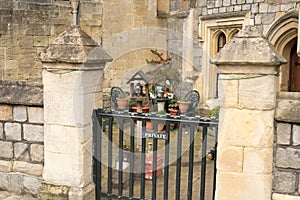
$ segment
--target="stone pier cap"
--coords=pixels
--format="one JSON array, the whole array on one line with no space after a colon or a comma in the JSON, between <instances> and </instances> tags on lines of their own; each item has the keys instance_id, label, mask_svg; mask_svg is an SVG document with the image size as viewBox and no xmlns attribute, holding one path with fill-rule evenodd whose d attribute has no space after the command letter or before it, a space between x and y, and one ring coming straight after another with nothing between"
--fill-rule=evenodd
<instances>
[{"instance_id":1,"label":"stone pier cap","mask_svg":"<svg viewBox=\"0 0 300 200\"><path fill-rule=\"evenodd\" d=\"M210 60L211 63L217 65L234 65L241 66L245 65L250 66L248 65L255 66L279 66L287 62L286 61L285 58L279 54L272 44L267 40L255 26L247 26L236 35L232 40L223 47L221 51L217 53L215 57Z\"/></svg>"},{"instance_id":2,"label":"stone pier cap","mask_svg":"<svg viewBox=\"0 0 300 200\"><path fill-rule=\"evenodd\" d=\"M112 61L112 57L106 53L98 43L94 40L78 26L72 26L62 33L47 47L43 51L38 54L38 58L44 63L51 63L51 65L44 66L44 68L54 68L59 69L63 68L74 69L80 68L82 70L95 70L104 68L105 63ZM66 63L70 65L62 65L60 64L56 65L53 63ZM83 63L82 67L77 65Z\"/></svg>"}]
</instances>

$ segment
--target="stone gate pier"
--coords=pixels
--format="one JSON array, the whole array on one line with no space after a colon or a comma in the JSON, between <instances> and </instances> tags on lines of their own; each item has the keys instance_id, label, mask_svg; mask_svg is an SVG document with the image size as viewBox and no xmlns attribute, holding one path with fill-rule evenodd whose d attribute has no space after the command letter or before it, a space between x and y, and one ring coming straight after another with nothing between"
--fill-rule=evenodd
<instances>
[{"instance_id":1,"label":"stone gate pier","mask_svg":"<svg viewBox=\"0 0 300 200\"><path fill-rule=\"evenodd\" d=\"M220 113L218 148L216 198L218 200L251 200L255 199L266 200L270 200L272 193L272 174L273 152L274 118L276 99L276 94L279 88L278 79L279 67L282 63L286 62L284 58L278 54L274 47L266 40L256 28L252 26L248 26L237 34L211 61L218 66L219 80L219 97L221 106Z\"/></svg>"},{"instance_id":2,"label":"stone gate pier","mask_svg":"<svg viewBox=\"0 0 300 200\"><path fill-rule=\"evenodd\" d=\"M39 56L43 64L44 105L44 159L43 182L38 196L42 199L88 199L86 200L94 199L94 185L92 179L92 129L91 116L93 107L100 107L103 76L103 70L105 63L112 60L110 56L78 26L74 25L64 32L49 45Z\"/></svg>"}]
</instances>

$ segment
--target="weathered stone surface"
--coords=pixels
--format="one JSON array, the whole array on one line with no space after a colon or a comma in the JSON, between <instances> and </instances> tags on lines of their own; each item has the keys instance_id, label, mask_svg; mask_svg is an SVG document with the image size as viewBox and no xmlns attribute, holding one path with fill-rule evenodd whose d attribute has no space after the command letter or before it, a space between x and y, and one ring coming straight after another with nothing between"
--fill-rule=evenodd
<instances>
[{"instance_id":1,"label":"weathered stone surface","mask_svg":"<svg viewBox=\"0 0 300 200\"><path fill-rule=\"evenodd\" d=\"M230 200L228 199L236 200L249 199L271 200L271 184L270 180L272 175L254 174L256 175L248 174L237 173L223 172L219 172L220 179L222 182L227 184L222 184L222 187L218 187L220 183L217 178L217 188L216 195L215 199L222 200Z\"/></svg>"},{"instance_id":2,"label":"weathered stone surface","mask_svg":"<svg viewBox=\"0 0 300 200\"><path fill-rule=\"evenodd\" d=\"M21 122L25 122L27 119L27 108L24 106L15 106L13 109L13 119L16 121Z\"/></svg>"},{"instance_id":3,"label":"weathered stone surface","mask_svg":"<svg viewBox=\"0 0 300 200\"><path fill-rule=\"evenodd\" d=\"M0 139L3 139L4 138L3 125L4 124L0 123Z\"/></svg>"},{"instance_id":4,"label":"weathered stone surface","mask_svg":"<svg viewBox=\"0 0 300 200\"><path fill-rule=\"evenodd\" d=\"M10 161L0 160L0 172L11 172L12 170L12 161Z\"/></svg>"},{"instance_id":5,"label":"weathered stone surface","mask_svg":"<svg viewBox=\"0 0 300 200\"><path fill-rule=\"evenodd\" d=\"M7 105L0 105L0 120L12 120L13 118L12 111L12 107ZM0 92L1 94L1 89Z\"/></svg>"},{"instance_id":6,"label":"weathered stone surface","mask_svg":"<svg viewBox=\"0 0 300 200\"><path fill-rule=\"evenodd\" d=\"M44 145L36 144L31 144L30 147L30 157L32 161L43 162L44 160Z\"/></svg>"},{"instance_id":7,"label":"weathered stone surface","mask_svg":"<svg viewBox=\"0 0 300 200\"><path fill-rule=\"evenodd\" d=\"M270 174L272 173L273 153L273 148L257 148L245 147L244 152L244 160L243 171L247 173L258 174Z\"/></svg>"},{"instance_id":8,"label":"weathered stone surface","mask_svg":"<svg viewBox=\"0 0 300 200\"><path fill-rule=\"evenodd\" d=\"M44 130L43 126L39 125L24 124L23 126L24 138L25 140L35 142L43 142L44 140Z\"/></svg>"},{"instance_id":9,"label":"weathered stone surface","mask_svg":"<svg viewBox=\"0 0 300 200\"><path fill-rule=\"evenodd\" d=\"M86 184L90 183L92 162L91 152L91 148L86 148L85 144L91 136L90 127L79 128L64 126L45 125L45 147L44 145L45 153L44 172L43 174L44 180L48 183L59 185L63 184L68 186L81 187ZM76 165L72 164L76 162Z\"/></svg>"},{"instance_id":10,"label":"weathered stone surface","mask_svg":"<svg viewBox=\"0 0 300 200\"><path fill-rule=\"evenodd\" d=\"M56 62L58 61L70 63L82 63L91 60L95 61L96 59L102 63L110 62L112 59L93 39L78 26L72 26L58 36L52 43L39 54L39 58L44 62ZM98 50L94 51L95 47ZM96 55L92 55L94 52Z\"/></svg>"},{"instance_id":11,"label":"weathered stone surface","mask_svg":"<svg viewBox=\"0 0 300 200\"><path fill-rule=\"evenodd\" d=\"M265 111L232 109L228 109L222 110L222 107L220 111L219 130L219 143L221 144L232 146L238 146L261 147L273 147L273 135L274 131L273 124L274 114L273 116L274 111ZM234 126L231 124L237 124Z\"/></svg>"},{"instance_id":12,"label":"weathered stone surface","mask_svg":"<svg viewBox=\"0 0 300 200\"><path fill-rule=\"evenodd\" d=\"M300 143L300 126L298 125L293 125L293 145L299 145Z\"/></svg>"},{"instance_id":13,"label":"weathered stone surface","mask_svg":"<svg viewBox=\"0 0 300 200\"><path fill-rule=\"evenodd\" d=\"M292 128L291 124L287 123L277 123L277 144L282 144L286 145L290 144L291 132Z\"/></svg>"},{"instance_id":14,"label":"weathered stone surface","mask_svg":"<svg viewBox=\"0 0 300 200\"><path fill-rule=\"evenodd\" d=\"M278 172L278 171L274 173L274 175L273 188L275 192L284 193L290 193L295 192L296 188L296 174L292 172Z\"/></svg>"},{"instance_id":15,"label":"weathered stone surface","mask_svg":"<svg viewBox=\"0 0 300 200\"><path fill-rule=\"evenodd\" d=\"M267 110L274 109L276 103L275 100L278 84L277 82L278 78L276 77L272 77L268 76L270 77L262 77L253 79L249 79L241 80L239 82L239 107L242 108L261 110Z\"/></svg>"},{"instance_id":16,"label":"weathered stone surface","mask_svg":"<svg viewBox=\"0 0 300 200\"><path fill-rule=\"evenodd\" d=\"M43 88L42 84L38 83L28 83L24 81L0 81L0 102L3 103L17 104L24 105L43 105ZM12 119L12 113L12 111L10 115L11 115L10 119ZM0 106L0 114L1 112L2 108ZM2 113L0 116L3 116Z\"/></svg>"},{"instance_id":17,"label":"weathered stone surface","mask_svg":"<svg viewBox=\"0 0 300 200\"><path fill-rule=\"evenodd\" d=\"M284 92L280 92L277 97L277 102L275 115L275 119L281 121L291 122L300 123L300 94L291 92L291 93Z\"/></svg>"},{"instance_id":18,"label":"weathered stone surface","mask_svg":"<svg viewBox=\"0 0 300 200\"><path fill-rule=\"evenodd\" d=\"M8 122L4 124L5 135L7 140L12 140L21 141L22 139L21 124L17 123L12 123Z\"/></svg>"},{"instance_id":19,"label":"weathered stone surface","mask_svg":"<svg viewBox=\"0 0 300 200\"><path fill-rule=\"evenodd\" d=\"M24 178L24 186L23 191L27 193L31 193L32 194L37 195L40 187L42 183L42 178L40 177L25 175Z\"/></svg>"},{"instance_id":20,"label":"weathered stone surface","mask_svg":"<svg viewBox=\"0 0 300 200\"><path fill-rule=\"evenodd\" d=\"M238 105L238 81L236 80L221 80L224 79L234 79L240 77L236 75L227 75L221 74L220 77L218 88L219 93L220 105L223 107L237 107Z\"/></svg>"},{"instance_id":21,"label":"weathered stone surface","mask_svg":"<svg viewBox=\"0 0 300 200\"><path fill-rule=\"evenodd\" d=\"M18 143L14 143L14 157L18 160L26 160L28 161L29 159L28 144L23 143L19 142Z\"/></svg>"},{"instance_id":22,"label":"weathered stone surface","mask_svg":"<svg viewBox=\"0 0 300 200\"><path fill-rule=\"evenodd\" d=\"M276 193L273 193L272 198L272 200L298 200L300 199L299 196L288 195Z\"/></svg>"},{"instance_id":23,"label":"weathered stone surface","mask_svg":"<svg viewBox=\"0 0 300 200\"><path fill-rule=\"evenodd\" d=\"M75 187L70 188L69 193L69 199L82 199L84 200L95 199L95 188L94 184L90 184L88 185L83 188L73 188Z\"/></svg>"},{"instance_id":24,"label":"weathered stone surface","mask_svg":"<svg viewBox=\"0 0 300 200\"><path fill-rule=\"evenodd\" d=\"M0 152L0 157L7 158L13 158L13 146L12 142L0 141L0 147L1 145Z\"/></svg>"},{"instance_id":25,"label":"weathered stone surface","mask_svg":"<svg viewBox=\"0 0 300 200\"><path fill-rule=\"evenodd\" d=\"M99 86L99 78L102 77L102 71L96 71L74 72L63 76L58 76L55 74L44 71L44 89L45 93L44 98L45 98L44 103L45 123L62 125L79 126L85 126L90 123L91 119L91 115L95 99L94 93ZM58 87L53 84L53 82L57 83Z\"/></svg>"},{"instance_id":26,"label":"weathered stone surface","mask_svg":"<svg viewBox=\"0 0 300 200\"><path fill-rule=\"evenodd\" d=\"M68 197L69 187L63 186L49 185L51 184L42 183L39 189L39 191L38 195L39 199L47 199L64 200L68 200Z\"/></svg>"},{"instance_id":27,"label":"weathered stone surface","mask_svg":"<svg viewBox=\"0 0 300 200\"><path fill-rule=\"evenodd\" d=\"M244 153L244 149L243 147L229 146L231 147L222 148L218 148L220 149L218 152L218 170L230 172L242 172L243 168Z\"/></svg>"},{"instance_id":28,"label":"weathered stone surface","mask_svg":"<svg viewBox=\"0 0 300 200\"><path fill-rule=\"evenodd\" d=\"M43 165L39 164L35 164L27 162L21 161L14 161L13 166L13 171L16 172L20 172L36 176L40 176L42 175Z\"/></svg>"},{"instance_id":29,"label":"weathered stone surface","mask_svg":"<svg viewBox=\"0 0 300 200\"><path fill-rule=\"evenodd\" d=\"M0 189L3 190L8 190L9 179L9 175L6 173L0 172Z\"/></svg>"},{"instance_id":30,"label":"weathered stone surface","mask_svg":"<svg viewBox=\"0 0 300 200\"><path fill-rule=\"evenodd\" d=\"M32 123L44 123L44 111L42 107L28 107L28 114L29 122Z\"/></svg>"},{"instance_id":31,"label":"weathered stone surface","mask_svg":"<svg viewBox=\"0 0 300 200\"><path fill-rule=\"evenodd\" d=\"M13 192L17 193L21 193L22 192L24 177L22 174L18 173L10 173L8 177L8 186L7 190Z\"/></svg>"},{"instance_id":32,"label":"weathered stone surface","mask_svg":"<svg viewBox=\"0 0 300 200\"><path fill-rule=\"evenodd\" d=\"M299 157L300 153L300 149L296 149L288 147L284 148L285 147L278 147L276 151L276 166L278 167L287 168L300 169L300 161Z\"/></svg>"}]
</instances>

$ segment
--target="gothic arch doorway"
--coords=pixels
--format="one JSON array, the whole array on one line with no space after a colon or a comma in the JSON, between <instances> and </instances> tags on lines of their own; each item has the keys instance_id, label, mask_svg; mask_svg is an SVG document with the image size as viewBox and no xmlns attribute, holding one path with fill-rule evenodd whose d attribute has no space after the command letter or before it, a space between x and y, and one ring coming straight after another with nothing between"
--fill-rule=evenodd
<instances>
[{"instance_id":1,"label":"gothic arch doorway","mask_svg":"<svg viewBox=\"0 0 300 200\"><path fill-rule=\"evenodd\" d=\"M292 10L284 15L274 22L268 31L266 35L267 39L271 42L278 51L288 62L280 67L280 90L285 91L300 92L300 65L296 65L295 63L299 58L296 51L298 31L298 11Z\"/></svg>"},{"instance_id":2,"label":"gothic arch doorway","mask_svg":"<svg viewBox=\"0 0 300 200\"><path fill-rule=\"evenodd\" d=\"M291 56L290 61L291 59L290 66L290 78L289 91L294 92L300 92L300 58L297 53L297 44L296 42L292 48L291 52Z\"/></svg>"}]
</instances>

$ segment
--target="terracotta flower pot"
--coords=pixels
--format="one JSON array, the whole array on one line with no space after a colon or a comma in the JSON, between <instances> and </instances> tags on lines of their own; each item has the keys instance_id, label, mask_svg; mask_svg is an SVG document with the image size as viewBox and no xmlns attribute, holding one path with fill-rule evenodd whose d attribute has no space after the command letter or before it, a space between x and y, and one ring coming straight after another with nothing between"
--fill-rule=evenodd
<instances>
[{"instance_id":1,"label":"terracotta flower pot","mask_svg":"<svg viewBox=\"0 0 300 200\"><path fill-rule=\"evenodd\" d=\"M168 109L170 114L174 116L176 116L178 113L178 111L179 110L170 108Z\"/></svg>"},{"instance_id":2,"label":"terracotta flower pot","mask_svg":"<svg viewBox=\"0 0 300 200\"><path fill-rule=\"evenodd\" d=\"M126 108L128 105L129 99L127 98L124 99L120 98L116 98L118 106L118 108L122 109L126 109Z\"/></svg>"},{"instance_id":3,"label":"terracotta flower pot","mask_svg":"<svg viewBox=\"0 0 300 200\"><path fill-rule=\"evenodd\" d=\"M183 113L187 112L189 107L191 103L190 101L186 102L180 101L178 101L179 109L181 113Z\"/></svg>"}]
</instances>

